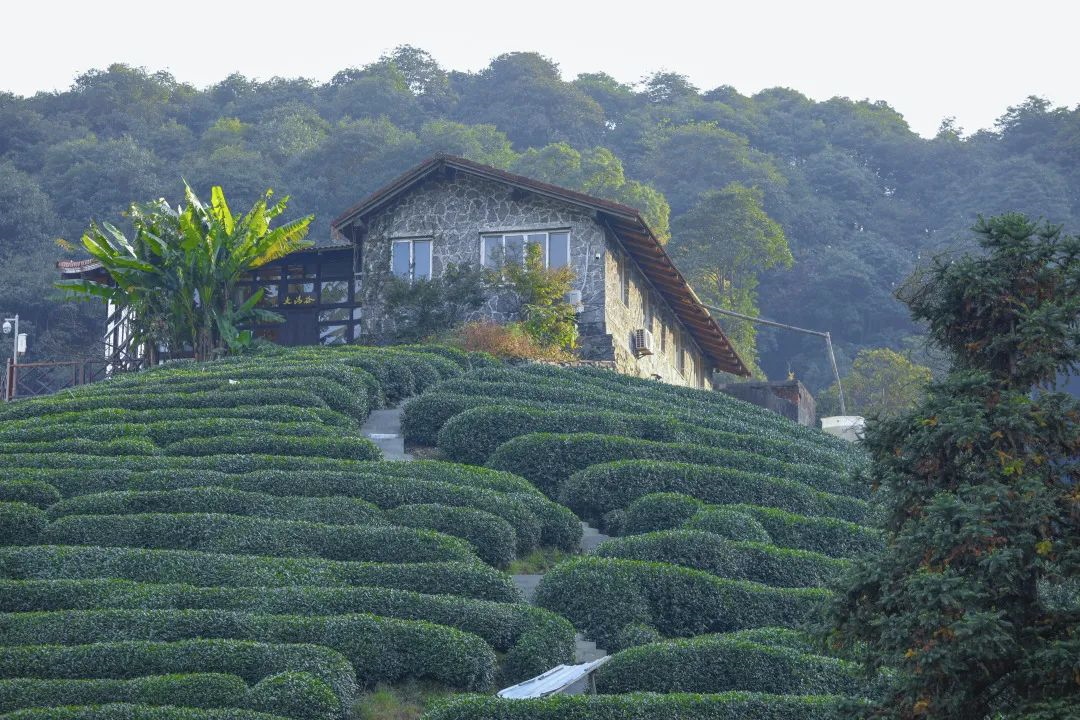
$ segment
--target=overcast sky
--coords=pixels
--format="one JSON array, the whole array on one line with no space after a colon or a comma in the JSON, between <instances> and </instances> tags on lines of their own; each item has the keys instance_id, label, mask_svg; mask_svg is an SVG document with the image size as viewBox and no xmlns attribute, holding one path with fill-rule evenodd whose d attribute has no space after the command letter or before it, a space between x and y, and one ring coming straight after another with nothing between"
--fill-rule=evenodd
<instances>
[{"instance_id":1,"label":"overcast sky","mask_svg":"<svg viewBox=\"0 0 1080 720\"><path fill-rule=\"evenodd\" d=\"M884 100L903 114L918 133L932 136L943 118L952 115L967 132L990 126L1008 107L1035 93L1072 108L1080 102L1076 24L1080 12L1070 0L1046 1L957 0L745 2L665 0L494 2L483 0L404 0L372 2L309 0L224 0L190 3L120 0L77 1L36 0L3 4L4 31L0 47L0 89L22 95L68 88L78 73L117 62L171 71L178 79L203 88L236 71L255 78L302 76L324 81L342 68L367 64L400 43L427 49L446 69L479 70L498 54L513 50L539 51L558 62L567 80L582 72L602 71L630 84L661 68L685 74L702 90L725 84L749 94L768 87L787 86L816 99L843 96Z\"/></svg>"}]
</instances>

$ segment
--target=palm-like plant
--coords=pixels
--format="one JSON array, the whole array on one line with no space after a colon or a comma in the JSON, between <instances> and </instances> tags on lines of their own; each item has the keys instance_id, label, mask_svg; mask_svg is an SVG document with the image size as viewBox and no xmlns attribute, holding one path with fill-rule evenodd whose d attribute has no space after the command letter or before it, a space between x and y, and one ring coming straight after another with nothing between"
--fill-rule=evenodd
<instances>
[{"instance_id":1,"label":"palm-like plant","mask_svg":"<svg viewBox=\"0 0 1080 720\"><path fill-rule=\"evenodd\" d=\"M212 188L210 206L206 206L185 183L185 206L175 210L163 201L132 205L130 212L135 232L131 240L109 223L92 224L81 240L89 253L102 263L111 280L111 285L86 280L62 281L58 286L77 298L102 298L128 311L134 342L152 347L165 343L172 351L190 348L198 360L208 359L226 350L242 348L252 341L252 331L243 327L254 322L282 321L282 316L259 308L261 289L242 303L236 303L236 285L245 273L311 244L305 241L313 215L270 228L272 221L284 212L288 197L270 205L271 190L240 218L230 211L220 186Z\"/></svg>"}]
</instances>

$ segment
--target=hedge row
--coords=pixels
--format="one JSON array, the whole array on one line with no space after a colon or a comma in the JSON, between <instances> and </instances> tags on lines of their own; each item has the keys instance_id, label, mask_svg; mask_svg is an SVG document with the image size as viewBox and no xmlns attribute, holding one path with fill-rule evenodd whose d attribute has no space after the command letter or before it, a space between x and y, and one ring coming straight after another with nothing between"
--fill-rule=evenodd
<instances>
[{"instance_id":1,"label":"hedge row","mask_svg":"<svg viewBox=\"0 0 1080 720\"><path fill-rule=\"evenodd\" d=\"M685 720L690 718L700 720L835 720L847 698L832 696L787 696L740 692L715 694L663 694L641 693L621 695L555 695L540 699L510 700L487 696L459 696L440 704L423 716L425 720Z\"/></svg>"},{"instance_id":2,"label":"hedge row","mask_svg":"<svg viewBox=\"0 0 1080 720\"><path fill-rule=\"evenodd\" d=\"M731 504L744 503L777 508L795 513L834 517L855 522L865 521L871 513L868 504L862 500L818 491L804 484L724 468L684 463L641 460L625 460L607 463L597 463L570 477L561 500L583 519L599 521L602 515L612 510L625 508L638 497L659 492L673 492L685 494L713 504Z\"/></svg>"},{"instance_id":3,"label":"hedge row","mask_svg":"<svg viewBox=\"0 0 1080 720\"><path fill-rule=\"evenodd\" d=\"M740 400L724 393L662 383L619 373L607 369L588 367L563 368L534 364L520 367L526 375L552 377L557 382L567 382L578 385L587 383L593 386L623 395L630 392L638 397L651 399L680 408L694 407L696 416L700 412L698 408L708 410L709 414L735 419L742 423L761 428L773 428L783 437L797 439L844 457L858 465L866 464L865 455L849 443L810 427L794 424L775 413L748 402ZM473 375L492 374L492 370L483 370Z\"/></svg>"},{"instance_id":4,"label":"hedge row","mask_svg":"<svg viewBox=\"0 0 1080 720\"><path fill-rule=\"evenodd\" d=\"M330 560L392 562L466 561L476 558L470 546L459 539L432 531L410 528L331 525L205 513L149 513L126 515L67 515L48 525L39 537L44 544L114 546L154 549L176 549L278 557L317 557Z\"/></svg>"},{"instance_id":5,"label":"hedge row","mask_svg":"<svg viewBox=\"0 0 1080 720\"><path fill-rule=\"evenodd\" d=\"M206 486L163 491L112 491L75 496L52 505L48 511L52 519L70 515L98 515L152 513L217 513L285 520L292 520L339 525L374 525L387 524L382 511L373 504L356 498L339 496L317 497L278 496L262 493L247 492L226 487Z\"/></svg>"},{"instance_id":6,"label":"hedge row","mask_svg":"<svg viewBox=\"0 0 1080 720\"><path fill-rule=\"evenodd\" d=\"M408 620L424 620L477 635L497 651L509 652L505 670L515 681L533 676L573 657L575 632L569 622L551 612L522 603L495 602L448 595L431 595L389 588L292 586L282 587L197 587L179 584L139 583L121 580L0 580L0 612L21 612L102 609L191 609L239 611L264 614L295 614L318 615L365 613Z\"/></svg>"},{"instance_id":7,"label":"hedge row","mask_svg":"<svg viewBox=\"0 0 1080 720\"><path fill-rule=\"evenodd\" d=\"M396 507L386 512L386 519L394 525L417 528L427 528L463 539L470 543L478 556L485 562L495 567L506 568L515 558L516 533L511 525L496 515L471 508L447 506L440 504L410 504Z\"/></svg>"},{"instance_id":8,"label":"hedge row","mask_svg":"<svg viewBox=\"0 0 1080 720\"><path fill-rule=\"evenodd\" d=\"M343 472L436 481L503 492L528 493L544 498L538 490L524 479L511 474L490 469L436 461L414 461L406 464L392 461L359 461L312 457L289 457L273 455L182 457L109 457L54 453L0 456L0 480L37 480L54 483L63 496L107 490L134 489L165 489L162 483L144 483L142 478L166 476L175 472L197 470L207 473L239 473L270 470ZM548 501L555 508L561 507Z\"/></svg>"},{"instance_id":9,"label":"hedge row","mask_svg":"<svg viewBox=\"0 0 1080 720\"><path fill-rule=\"evenodd\" d=\"M358 427L356 421L345 415L324 407L301 407L281 404L214 408L184 408L162 407L143 410L134 410L118 408L100 408L91 410L64 412L18 420L4 421L4 428L15 429L96 423L111 424L144 424L190 420L223 420L227 419L258 420L288 423L292 422L315 423L350 429Z\"/></svg>"},{"instance_id":10,"label":"hedge row","mask_svg":"<svg viewBox=\"0 0 1080 720\"><path fill-rule=\"evenodd\" d=\"M31 427L9 428L0 427L0 442L40 442L61 440L71 436L95 440L110 440L128 437L143 437L160 446L166 445L190 438L237 434L264 434L280 436L315 437L331 434L360 437L358 428L347 429L336 426L328 426L319 421L302 422L241 418L193 418L145 423L121 423L89 418L79 422L55 423L40 423Z\"/></svg>"},{"instance_id":11,"label":"hedge row","mask_svg":"<svg viewBox=\"0 0 1080 720\"><path fill-rule=\"evenodd\" d=\"M798 652L792 649L759 644L723 634L661 642L635 647L616 653L597 675L597 692L608 694L645 691L654 692L718 692L734 690L795 695L862 695L866 689L860 666L843 660Z\"/></svg>"},{"instance_id":12,"label":"hedge row","mask_svg":"<svg viewBox=\"0 0 1080 720\"><path fill-rule=\"evenodd\" d=\"M811 551L838 558L854 558L877 552L884 546L883 534L877 529L830 517L807 516L769 507L741 504L729 506L731 510L751 516L764 528L775 545ZM710 523L709 514L726 508L714 508L705 509L685 523L687 527L707 530Z\"/></svg>"},{"instance_id":13,"label":"hedge row","mask_svg":"<svg viewBox=\"0 0 1080 720\"><path fill-rule=\"evenodd\" d=\"M696 425L721 431L770 437L798 447L816 460L837 463L840 468L852 469L865 465L865 456L849 444L811 428L794 425L778 415L720 393L685 388L621 375L610 371L577 369L569 370L526 364L519 369L486 369L470 373L441 384L434 392L558 404L634 413L646 410L656 414L671 415Z\"/></svg>"},{"instance_id":14,"label":"hedge row","mask_svg":"<svg viewBox=\"0 0 1080 720\"><path fill-rule=\"evenodd\" d=\"M764 477L803 483L819 491L851 495L867 495L869 491L854 486L836 473L777 461L749 453L684 443L665 443L608 435L535 433L517 437L501 445L489 458L488 467L508 471L526 478L552 498L558 498L571 475L592 465L631 459L682 462L752 472Z\"/></svg>"},{"instance_id":15,"label":"hedge row","mask_svg":"<svg viewBox=\"0 0 1080 720\"><path fill-rule=\"evenodd\" d=\"M381 682L394 682L407 678L430 679L460 690L486 690L493 684L496 658L493 651L482 639L470 633L428 622L377 617L369 614L306 616L290 614L273 615L217 610L136 609L99 609L0 614L0 635L5 645L41 644L75 646L101 642L138 641L174 642L199 638L318 645L338 651L350 661L359 683L368 686Z\"/></svg>"},{"instance_id":16,"label":"hedge row","mask_svg":"<svg viewBox=\"0 0 1080 720\"><path fill-rule=\"evenodd\" d=\"M724 578L747 580L775 587L827 587L833 584L848 566L850 562L807 551L777 547L767 543L728 540L712 533L696 530L665 530L608 540L600 544L593 553L597 556L668 563L705 571Z\"/></svg>"},{"instance_id":17,"label":"hedge row","mask_svg":"<svg viewBox=\"0 0 1080 720\"><path fill-rule=\"evenodd\" d=\"M257 435L253 434L190 438L171 443L162 450L167 455L198 456L229 454L269 454L362 460L382 459L381 450L370 440L363 437L302 437L275 435Z\"/></svg>"},{"instance_id":18,"label":"hedge row","mask_svg":"<svg viewBox=\"0 0 1080 720\"><path fill-rule=\"evenodd\" d=\"M0 480L0 502L19 502L29 504L41 509L46 508L60 500L60 493L55 487L45 482L33 480Z\"/></svg>"},{"instance_id":19,"label":"hedge row","mask_svg":"<svg viewBox=\"0 0 1080 720\"><path fill-rule=\"evenodd\" d=\"M254 711L231 708L226 710L209 708L204 709L173 706L156 706L128 703L110 703L102 705L80 706L70 706L26 709L0 715L1 720L283 720L283 716Z\"/></svg>"},{"instance_id":20,"label":"hedge row","mask_svg":"<svg viewBox=\"0 0 1080 720\"><path fill-rule=\"evenodd\" d=\"M401 427L405 442L419 445L436 446L441 429L449 419L469 409L493 404L493 399L484 395L471 395L454 393L444 390L445 384L410 400L404 405L401 416ZM560 405L541 402L532 403L505 398L498 398L498 405L531 408L556 408Z\"/></svg>"},{"instance_id":21,"label":"hedge row","mask_svg":"<svg viewBox=\"0 0 1080 720\"><path fill-rule=\"evenodd\" d=\"M220 673L197 673L147 676L131 679L38 679L22 678L0 679L0 713L21 709L40 708L26 717L53 717L43 708L52 707L124 703L148 706L175 706L206 709L221 708L257 710L297 720L332 720L341 714L340 702L326 683L310 673L288 672L268 677L250 688L239 676Z\"/></svg>"},{"instance_id":22,"label":"hedge row","mask_svg":"<svg viewBox=\"0 0 1080 720\"><path fill-rule=\"evenodd\" d=\"M622 519L621 532L608 534L636 534L661 530L681 528L710 532L732 540L747 540L769 543L777 546L810 551L836 558L853 558L877 551L882 547L883 537L879 530L836 518L800 515L775 508L746 504L712 505L687 495L676 493L653 493L636 498L627 508Z\"/></svg>"},{"instance_id":23,"label":"hedge row","mask_svg":"<svg viewBox=\"0 0 1080 720\"><path fill-rule=\"evenodd\" d=\"M24 502L0 502L0 545L29 545L37 542L48 523L48 517L46 512L35 506Z\"/></svg>"},{"instance_id":24,"label":"hedge row","mask_svg":"<svg viewBox=\"0 0 1080 720\"><path fill-rule=\"evenodd\" d=\"M645 440L704 445L717 449L736 450L790 463L800 463L802 467L818 466L829 475L843 475L845 467L828 456L815 455L785 439L766 436L748 429L738 433L708 429L669 415L616 412L588 409L577 406L547 409L498 404L494 400L491 404L472 408L450 418L438 433L438 446L448 458L454 461L483 464L499 445L515 437L535 432L568 433L591 433L622 436Z\"/></svg>"},{"instance_id":25,"label":"hedge row","mask_svg":"<svg viewBox=\"0 0 1080 720\"><path fill-rule=\"evenodd\" d=\"M245 387L195 393L179 393L152 395L109 394L92 396L72 396L61 394L15 403L10 403L0 409L0 420L22 419L49 416L55 413L85 412L99 409L154 410L167 407L173 410L184 408L201 409L235 408L256 405L282 404L298 407L331 408L326 401L312 391L292 388Z\"/></svg>"},{"instance_id":26,"label":"hedge row","mask_svg":"<svg viewBox=\"0 0 1080 720\"><path fill-rule=\"evenodd\" d=\"M107 642L71 646L49 645L0 646L0 678L73 679L126 679L174 673L219 673L236 675L251 685L282 672L301 671L314 675L332 688L343 710L350 707L357 691L356 679L350 663L342 654L327 647L305 644L266 643L236 640L196 639L176 642L129 641Z\"/></svg>"},{"instance_id":27,"label":"hedge row","mask_svg":"<svg viewBox=\"0 0 1080 720\"><path fill-rule=\"evenodd\" d=\"M189 551L149 550L130 548L32 546L28 547L0 547L0 579L29 580L112 578L150 583L179 583L202 587L219 586L229 587L246 586L277 587L295 585L386 587L432 594L445 594L508 602L519 602L523 596L507 575L481 563L425 563L403 564L346 562L301 558L276 558L219 554Z\"/></svg>"},{"instance_id":28,"label":"hedge row","mask_svg":"<svg viewBox=\"0 0 1080 720\"><path fill-rule=\"evenodd\" d=\"M627 625L640 624L652 626L665 636L687 636L765 626L795 627L820 613L829 596L827 591L814 588L777 588L746 581L726 579L701 571L663 563L596 557L584 557L561 563L545 575L537 588L535 604L563 615L600 646L613 650L618 648L618 635Z\"/></svg>"},{"instance_id":29,"label":"hedge row","mask_svg":"<svg viewBox=\"0 0 1080 720\"><path fill-rule=\"evenodd\" d=\"M212 484L239 490L284 496L311 497L341 496L359 498L386 510L409 504L436 504L477 509L494 515L508 522L515 532L517 553L522 554L542 544L568 550L576 549L581 531L577 518L566 508L532 493L505 493L481 487L473 487L436 480L407 478L403 467L401 476L386 474L365 474L337 471L260 471L237 474L221 474L209 478L206 473L189 471L157 472L142 477L143 484L153 487L174 488ZM423 475L422 468L416 475Z\"/></svg>"}]
</instances>

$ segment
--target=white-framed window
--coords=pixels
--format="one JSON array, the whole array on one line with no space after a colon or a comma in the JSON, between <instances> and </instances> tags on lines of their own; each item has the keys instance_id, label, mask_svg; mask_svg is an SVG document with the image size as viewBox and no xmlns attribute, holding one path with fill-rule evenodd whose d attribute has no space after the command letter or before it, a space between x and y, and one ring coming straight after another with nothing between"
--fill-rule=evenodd
<instances>
[{"instance_id":1,"label":"white-framed window","mask_svg":"<svg viewBox=\"0 0 1080 720\"><path fill-rule=\"evenodd\" d=\"M399 239L392 241L391 270L394 275L411 280L422 279L430 279L432 275L432 239Z\"/></svg>"},{"instance_id":2,"label":"white-framed window","mask_svg":"<svg viewBox=\"0 0 1080 720\"><path fill-rule=\"evenodd\" d=\"M485 234L481 236L481 262L483 266L491 268L499 267L504 261L523 263L525 259L525 246L531 244L540 245L544 264L548 268L557 268L569 265L569 230L545 231Z\"/></svg>"}]
</instances>

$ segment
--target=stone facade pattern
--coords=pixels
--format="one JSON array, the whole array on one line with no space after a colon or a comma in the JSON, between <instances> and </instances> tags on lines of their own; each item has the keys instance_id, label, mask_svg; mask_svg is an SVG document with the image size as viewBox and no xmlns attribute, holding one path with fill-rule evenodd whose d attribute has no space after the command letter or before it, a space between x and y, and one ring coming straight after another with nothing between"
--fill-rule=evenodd
<instances>
[{"instance_id":1,"label":"stone facade pattern","mask_svg":"<svg viewBox=\"0 0 1080 720\"><path fill-rule=\"evenodd\" d=\"M437 277L448 264L481 263L481 236L492 233L570 230L570 263L575 275L574 287L581 292L584 311L578 315L582 358L592 361L613 362L621 373L644 377L656 377L670 383L700 387L712 385L703 372L702 353L637 267L631 269L630 304L622 304L618 271L620 261L631 267L613 235L585 208L464 173L431 175L370 216L363 236L361 292L366 333L378 334L383 316L380 292L382 281L390 275L392 241L405 239L432 240L432 273ZM638 357L634 351L632 331L644 327L643 297L648 297L654 317L655 355ZM501 323L511 319L518 309L510 293L495 293L472 319L489 318ZM681 336L686 355L685 371L679 374L676 364L676 334ZM667 333L663 352L659 332Z\"/></svg>"}]
</instances>

